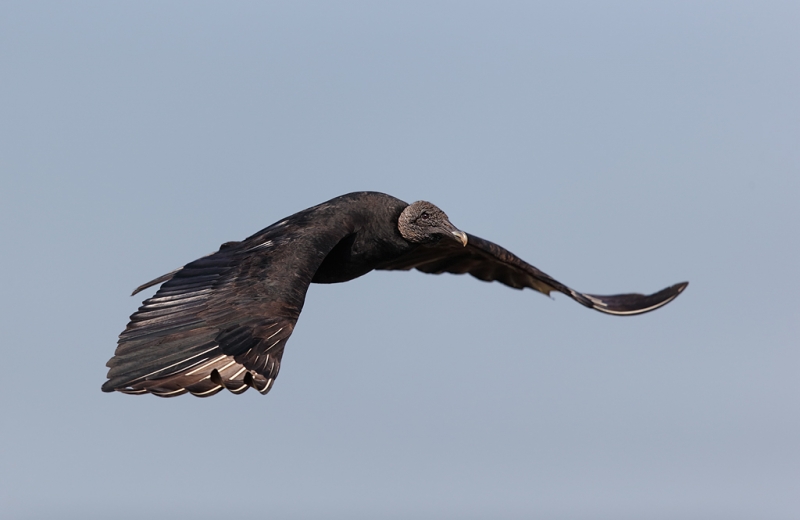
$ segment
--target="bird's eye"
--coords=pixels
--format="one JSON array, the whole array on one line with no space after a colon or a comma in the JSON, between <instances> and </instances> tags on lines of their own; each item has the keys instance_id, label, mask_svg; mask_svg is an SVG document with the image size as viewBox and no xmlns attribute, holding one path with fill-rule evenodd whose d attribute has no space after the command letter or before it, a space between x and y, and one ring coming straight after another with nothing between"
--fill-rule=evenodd
<instances>
[{"instance_id":1,"label":"bird's eye","mask_svg":"<svg viewBox=\"0 0 800 520\"><path fill-rule=\"evenodd\" d=\"M429 218L429 214L426 212L422 212L419 218L423 220L427 220Z\"/></svg>"}]
</instances>

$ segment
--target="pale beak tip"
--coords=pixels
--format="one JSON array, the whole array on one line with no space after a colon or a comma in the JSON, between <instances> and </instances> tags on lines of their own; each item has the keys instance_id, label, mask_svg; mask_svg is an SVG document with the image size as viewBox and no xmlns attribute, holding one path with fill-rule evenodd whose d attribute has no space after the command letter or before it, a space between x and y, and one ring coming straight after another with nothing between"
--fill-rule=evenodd
<instances>
[{"instance_id":1,"label":"pale beak tip","mask_svg":"<svg viewBox=\"0 0 800 520\"><path fill-rule=\"evenodd\" d=\"M468 242L468 237L466 233L462 231L453 231L452 234L461 242L463 246L466 246Z\"/></svg>"}]
</instances>

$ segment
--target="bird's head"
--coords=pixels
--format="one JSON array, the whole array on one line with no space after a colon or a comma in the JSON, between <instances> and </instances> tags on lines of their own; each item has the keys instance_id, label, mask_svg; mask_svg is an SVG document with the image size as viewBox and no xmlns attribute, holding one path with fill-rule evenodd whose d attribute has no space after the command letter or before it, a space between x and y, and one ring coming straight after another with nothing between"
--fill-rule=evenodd
<instances>
[{"instance_id":1,"label":"bird's head","mask_svg":"<svg viewBox=\"0 0 800 520\"><path fill-rule=\"evenodd\" d=\"M440 209L428 201L417 201L405 208L398 219L398 228L403 238L412 243L432 243L444 238L456 240L464 246L467 246L467 234L457 229L449 220L446 214Z\"/></svg>"}]
</instances>

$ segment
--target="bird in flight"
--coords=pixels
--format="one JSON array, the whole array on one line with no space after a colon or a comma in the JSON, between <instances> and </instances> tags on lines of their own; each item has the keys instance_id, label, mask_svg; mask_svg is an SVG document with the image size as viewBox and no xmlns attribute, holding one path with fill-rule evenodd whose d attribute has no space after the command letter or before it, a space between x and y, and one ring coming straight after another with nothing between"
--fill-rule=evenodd
<instances>
[{"instance_id":1,"label":"bird in flight","mask_svg":"<svg viewBox=\"0 0 800 520\"><path fill-rule=\"evenodd\" d=\"M342 283L376 270L417 270L427 273L468 273L482 281L497 281L516 289L530 288L548 295L553 291L565 294L582 305L611 315L634 315L652 311L669 303L685 289L689 282L678 283L651 295L629 294L602 296L581 293L569 288L498 245L455 228L443 211L427 201L408 203L378 192L358 192L344 195L292 215L239 242L226 242L219 250L138 287L133 294L162 283L155 295L143 301L120 336L114 356L108 361L108 378L101 390L172 397L189 392L202 398L226 389L237 395L252 387L264 395L271 389L279 370L284 347L300 314L310 283Z\"/></svg>"}]
</instances>

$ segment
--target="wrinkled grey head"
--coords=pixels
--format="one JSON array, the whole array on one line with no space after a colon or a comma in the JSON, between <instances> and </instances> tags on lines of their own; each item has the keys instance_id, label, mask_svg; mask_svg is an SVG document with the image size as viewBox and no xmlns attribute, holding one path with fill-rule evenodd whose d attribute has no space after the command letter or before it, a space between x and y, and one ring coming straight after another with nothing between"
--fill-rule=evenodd
<instances>
[{"instance_id":1,"label":"wrinkled grey head","mask_svg":"<svg viewBox=\"0 0 800 520\"><path fill-rule=\"evenodd\" d=\"M403 238L412 243L431 243L436 242L443 238L456 240L464 246L467 246L467 235L453 226L444 212L430 202L424 201L417 201L405 208L398 219L398 228Z\"/></svg>"}]
</instances>

